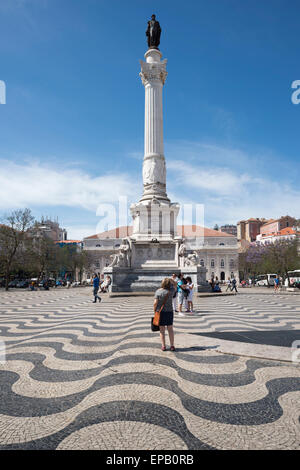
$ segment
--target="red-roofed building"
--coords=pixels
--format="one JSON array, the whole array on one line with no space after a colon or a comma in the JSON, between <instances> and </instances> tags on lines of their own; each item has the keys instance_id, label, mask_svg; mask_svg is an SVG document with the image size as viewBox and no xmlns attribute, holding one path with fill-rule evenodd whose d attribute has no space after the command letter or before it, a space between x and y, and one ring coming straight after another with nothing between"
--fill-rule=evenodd
<instances>
[{"instance_id":1,"label":"red-roofed building","mask_svg":"<svg viewBox=\"0 0 300 470\"><path fill-rule=\"evenodd\" d=\"M269 220L268 223L263 224L260 228L260 234L263 236L268 236L276 234L282 230L283 229L288 227L292 227L297 223L296 219L287 215L275 220Z\"/></svg>"},{"instance_id":2,"label":"red-roofed building","mask_svg":"<svg viewBox=\"0 0 300 470\"><path fill-rule=\"evenodd\" d=\"M256 240L258 244L265 244L274 243L278 241L293 240L297 238L299 239L300 237L300 228L298 227L286 227L276 232L268 233L264 233L257 236L257 240Z\"/></svg>"},{"instance_id":3,"label":"red-roofed building","mask_svg":"<svg viewBox=\"0 0 300 470\"><path fill-rule=\"evenodd\" d=\"M256 218L251 218L246 220L242 220L237 223L237 238L238 242L246 241L246 242L250 243L255 241L257 236L260 232L260 227L267 222L270 222L265 219Z\"/></svg>"}]
</instances>

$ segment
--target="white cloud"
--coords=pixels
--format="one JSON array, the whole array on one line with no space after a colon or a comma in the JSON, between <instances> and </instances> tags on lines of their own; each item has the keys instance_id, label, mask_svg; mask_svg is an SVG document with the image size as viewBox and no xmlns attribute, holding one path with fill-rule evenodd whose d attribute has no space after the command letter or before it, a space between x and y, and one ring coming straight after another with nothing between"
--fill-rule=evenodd
<instances>
[{"instance_id":1,"label":"white cloud","mask_svg":"<svg viewBox=\"0 0 300 470\"><path fill-rule=\"evenodd\" d=\"M257 162L260 156L248 154L244 151L210 144L182 142L177 145L168 143L166 152L167 170L167 192L172 202L200 204L205 205L205 225L211 227L215 224L234 223L244 218L255 217L275 218L287 214L299 218L300 196L299 185L293 185L287 177L293 177L293 173L280 172L277 176L268 171L261 171ZM108 223L110 228L114 228L116 217L113 209L107 212L105 204L117 205L120 196L126 197L129 203L138 201L142 193L142 174L139 179L134 174L124 173L113 173L113 167L109 173L101 174L101 168L94 168L94 176L80 169L68 166L61 167L57 164L45 165L36 160L18 164L0 159L0 211L7 212L11 209L25 207L46 209L53 207L73 207L82 217L82 224L72 225L69 216L67 227L70 238L79 239L106 230L104 225ZM91 213L95 213L95 226L90 217ZM121 221L120 226L127 222ZM127 221L131 224L130 216Z\"/></svg>"},{"instance_id":2,"label":"white cloud","mask_svg":"<svg viewBox=\"0 0 300 470\"><path fill-rule=\"evenodd\" d=\"M118 201L119 196L125 196L131 199L135 199L141 190L140 186L134 178L127 174L109 173L99 176L92 176L79 169L72 170L57 166L53 168L36 162L25 164L18 164L3 160L0 163L1 167L0 178L0 208L5 210L23 207L37 207L66 206L95 212L100 203L112 203ZM94 172L101 173L101 167Z\"/></svg>"},{"instance_id":3,"label":"white cloud","mask_svg":"<svg viewBox=\"0 0 300 470\"><path fill-rule=\"evenodd\" d=\"M255 154L248 153L239 149L208 144L187 142L168 145L172 160L167 155L168 183L168 193L176 200L183 203L205 204L205 223L210 226L214 224L233 223L245 218L254 217L272 217L276 218L287 214L299 218L300 196L299 185L293 185L293 171L284 172L282 166L276 164L277 174L274 174L274 156L270 151L266 151L265 157L259 152ZM268 172L267 161L273 158L273 164Z\"/></svg>"},{"instance_id":4,"label":"white cloud","mask_svg":"<svg viewBox=\"0 0 300 470\"><path fill-rule=\"evenodd\" d=\"M71 240L81 240L85 237L87 237L93 235L97 233L97 225L86 225L82 224L84 225L68 225L65 227L67 231L68 239Z\"/></svg>"},{"instance_id":5,"label":"white cloud","mask_svg":"<svg viewBox=\"0 0 300 470\"><path fill-rule=\"evenodd\" d=\"M180 171L177 177L177 181L181 186L188 185L189 187L194 189L211 191L221 195L228 196L234 194L238 194L245 185L245 184L250 183L251 180L247 174L242 174L238 175L226 168L210 168L204 169L196 165L190 165L184 162L184 171ZM180 161L173 161L168 164L168 169L177 171L183 163Z\"/></svg>"}]
</instances>

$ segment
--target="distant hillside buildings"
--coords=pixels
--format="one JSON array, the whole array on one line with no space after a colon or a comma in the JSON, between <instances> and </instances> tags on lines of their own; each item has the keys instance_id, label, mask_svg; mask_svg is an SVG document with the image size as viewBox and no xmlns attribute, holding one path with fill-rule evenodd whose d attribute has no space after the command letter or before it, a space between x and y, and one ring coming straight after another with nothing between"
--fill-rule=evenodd
<instances>
[{"instance_id":1,"label":"distant hillside buildings","mask_svg":"<svg viewBox=\"0 0 300 470\"><path fill-rule=\"evenodd\" d=\"M232 235L236 237L237 237L237 225L227 224L220 227L221 232L224 232Z\"/></svg>"},{"instance_id":2,"label":"distant hillside buildings","mask_svg":"<svg viewBox=\"0 0 300 470\"><path fill-rule=\"evenodd\" d=\"M297 228L297 219L287 215L281 217L278 219L252 218L240 221L237 224L237 238L239 245L239 251L245 250L250 244L255 242L260 243L270 243L276 241L276 240L291 239L296 237L300 227Z\"/></svg>"},{"instance_id":3,"label":"distant hillside buildings","mask_svg":"<svg viewBox=\"0 0 300 470\"><path fill-rule=\"evenodd\" d=\"M41 235L43 234L49 238L54 241L66 241L67 239L67 233L66 229L60 227L58 221L53 221L49 219L44 219L42 218L41 222L37 224L37 228Z\"/></svg>"}]
</instances>

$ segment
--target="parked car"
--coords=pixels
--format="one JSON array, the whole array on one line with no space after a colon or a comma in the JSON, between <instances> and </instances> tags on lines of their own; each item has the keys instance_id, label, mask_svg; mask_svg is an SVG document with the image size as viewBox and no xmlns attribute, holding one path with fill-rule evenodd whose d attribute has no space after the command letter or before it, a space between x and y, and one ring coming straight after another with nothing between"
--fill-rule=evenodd
<instances>
[{"instance_id":1,"label":"parked car","mask_svg":"<svg viewBox=\"0 0 300 470\"><path fill-rule=\"evenodd\" d=\"M19 281L20 280L16 279L14 280L9 282L8 287L13 288L17 287L17 285Z\"/></svg>"},{"instance_id":2,"label":"parked car","mask_svg":"<svg viewBox=\"0 0 300 470\"><path fill-rule=\"evenodd\" d=\"M50 282L48 280L44 279L45 280L41 280L38 285L38 286L43 288L46 287L51 287Z\"/></svg>"},{"instance_id":3,"label":"parked car","mask_svg":"<svg viewBox=\"0 0 300 470\"><path fill-rule=\"evenodd\" d=\"M16 286L16 287L21 288L28 288L29 286L29 281L27 280L23 280L19 282L18 282Z\"/></svg>"},{"instance_id":4,"label":"parked car","mask_svg":"<svg viewBox=\"0 0 300 470\"><path fill-rule=\"evenodd\" d=\"M49 290L49 287L51 287L48 280L43 280L39 283L39 287L46 289L44 290Z\"/></svg>"},{"instance_id":5,"label":"parked car","mask_svg":"<svg viewBox=\"0 0 300 470\"><path fill-rule=\"evenodd\" d=\"M276 279L277 275L278 274L266 274L262 275L259 275L256 280L256 286L266 286L271 287L269 286L274 286L274 280Z\"/></svg>"}]
</instances>

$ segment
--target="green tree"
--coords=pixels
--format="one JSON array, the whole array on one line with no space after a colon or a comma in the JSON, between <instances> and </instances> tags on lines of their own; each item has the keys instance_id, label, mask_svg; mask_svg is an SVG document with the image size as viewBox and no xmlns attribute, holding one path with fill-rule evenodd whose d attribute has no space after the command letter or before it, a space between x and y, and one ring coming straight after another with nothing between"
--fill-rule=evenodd
<instances>
[{"instance_id":1,"label":"green tree","mask_svg":"<svg viewBox=\"0 0 300 470\"><path fill-rule=\"evenodd\" d=\"M48 278L52 272L56 274L59 269L59 265L58 248L52 239L51 239L44 233L39 230L39 226L40 225L36 224L31 231L30 240L30 246L28 242L25 258L27 259L27 266L30 271L35 271L37 278L37 284L44 277Z\"/></svg>"},{"instance_id":2,"label":"green tree","mask_svg":"<svg viewBox=\"0 0 300 470\"><path fill-rule=\"evenodd\" d=\"M239 268L244 277L254 277L259 274L274 273L280 276L289 278L288 272L300 268L300 264L299 245L297 239L293 240L288 240L271 243L267 245L252 245L243 253L239 253Z\"/></svg>"},{"instance_id":3,"label":"green tree","mask_svg":"<svg viewBox=\"0 0 300 470\"><path fill-rule=\"evenodd\" d=\"M34 223L34 218L31 213L30 209L22 209L14 211L3 219L3 225L0 226L0 263L2 266L3 273L5 277L5 289L8 290L8 285L13 268L17 263L17 258L22 256L22 253L28 240L28 234Z\"/></svg>"},{"instance_id":4,"label":"green tree","mask_svg":"<svg viewBox=\"0 0 300 470\"><path fill-rule=\"evenodd\" d=\"M290 286L289 276L288 272L300 268L300 257L298 247L298 243L297 239L293 240L279 241L272 244L268 245L267 255L264 260L263 265L265 272L275 273L283 277L288 278L288 282Z\"/></svg>"},{"instance_id":5,"label":"green tree","mask_svg":"<svg viewBox=\"0 0 300 470\"><path fill-rule=\"evenodd\" d=\"M59 253L58 257L60 266L60 269L70 273L73 280L79 280L81 283L84 270L90 266L91 262L89 253L81 250L77 245L67 245L59 248Z\"/></svg>"}]
</instances>

